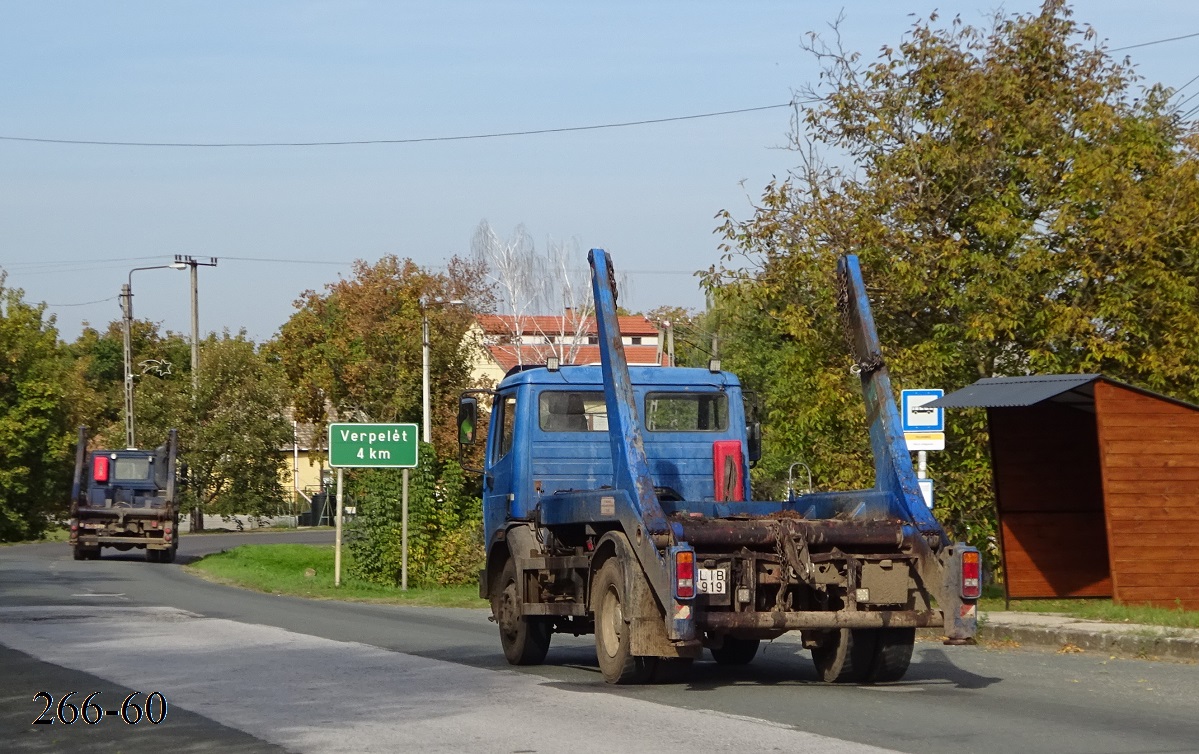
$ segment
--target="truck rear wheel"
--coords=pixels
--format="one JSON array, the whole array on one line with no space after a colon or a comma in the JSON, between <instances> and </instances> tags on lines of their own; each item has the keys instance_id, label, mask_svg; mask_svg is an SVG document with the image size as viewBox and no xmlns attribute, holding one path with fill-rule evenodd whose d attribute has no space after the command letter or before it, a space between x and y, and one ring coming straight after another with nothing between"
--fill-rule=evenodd
<instances>
[{"instance_id":1,"label":"truck rear wheel","mask_svg":"<svg viewBox=\"0 0 1199 754\"><path fill-rule=\"evenodd\" d=\"M77 544L72 547L73 553L73 559L77 561L86 560L86 551L79 545Z\"/></svg>"},{"instance_id":2,"label":"truck rear wheel","mask_svg":"<svg viewBox=\"0 0 1199 754\"><path fill-rule=\"evenodd\" d=\"M161 552L160 558L160 562L165 563L173 563L175 560L178 547L178 541L176 540L171 547Z\"/></svg>"},{"instance_id":3,"label":"truck rear wheel","mask_svg":"<svg viewBox=\"0 0 1199 754\"><path fill-rule=\"evenodd\" d=\"M812 658L820 680L827 683L862 683L866 681L874 663L876 646L875 629L833 629L824 632L820 642L811 648Z\"/></svg>"},{"instance_id":4,"label":"truck rear wheel","mask_svg":"<svg viewBox=\"0 0 1199 754\"><path fill-rule=\"evenodd\" d=\"M710 648L713 659L720 665L745 665L751 662L755 657L760 645L760 639L746 639L730 636L725 636L722 646Z\"/></svg>"},{"instance_id":5,"label":"truck rear wheel","mask_svg":"<svg viewBox=\"0 0 1199 754\"><path fill-rule=\"evenodd\" d=\"M876 642L874 662L866 681L873 683L881 683L900 681L909 669L915 641L915 628L885 628L876 630Z\"/></svg>"},{"instance_id":6,"label":"truck rear wheel","mask_svg":"<svg viewBox=\"0 0 1199 754\"><path fill-rule=\"evenodd\" d=\"M545 618L522 616L517 597L516 572L514 561L508 558L491 598L492 612L498 626L502 645L506 659L511 665L540 665L547 655L551 637L551 625Z\"/></svg>"},{"instance_id":7,"label":"truck rear wheel","mask_svg":"<svg viewBox=\"0 0 1199 754\"><path fill-rule=\"evenodd\" d=\"M625 619L624 607L627 603L623 570L617 558L610 558L601 566L594 579L591 592L595 623L596 649L598 664L605 681L615 684L631 684L646 683L653 677L659 658L635 656L631 654L631 624Z\"/></svg>"},{"instance_id":8,"label":"truck rear wheel","mask_svg":"<svg viewBox=\"0 0 1199 754\"><path fill-rule=\"evenodd\" d=\"M899 681L906 673L910 664L915 638L915 628L884 628L880 629L842 629L825 632L828 637L819 645L812 648L812 655L820 680L830 683L883 683Z\"/></svg>"},{"instance_id":9,"label":"truck rear wheel","mask_svg":"<svg viewBox=\"0 0 1199 754\"><path fill-rule=\"evenodd\" d=\"M161 562L161 551L148 548L147 547L145 555L148 562L156 563Z\"/></svg>"}]
</instances>

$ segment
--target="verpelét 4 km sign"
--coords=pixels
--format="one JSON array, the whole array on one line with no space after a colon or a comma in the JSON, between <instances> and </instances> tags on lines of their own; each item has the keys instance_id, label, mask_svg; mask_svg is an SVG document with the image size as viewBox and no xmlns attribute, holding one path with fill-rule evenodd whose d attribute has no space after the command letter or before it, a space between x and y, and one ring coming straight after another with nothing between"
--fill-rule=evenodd
<instances>
[{"instance_id":1,"label":"verpel\u00e9t 4 km sign","mask_svg":"<svg viewBox=\"0 0 1199 754\"><path fill-rule=\"evenodd\" d=\"M329 465L333 468L372 467L399 468L415 468L418 464L418 425L412 424L332 423L328 428Z\"/></svg>"}]
</instances>

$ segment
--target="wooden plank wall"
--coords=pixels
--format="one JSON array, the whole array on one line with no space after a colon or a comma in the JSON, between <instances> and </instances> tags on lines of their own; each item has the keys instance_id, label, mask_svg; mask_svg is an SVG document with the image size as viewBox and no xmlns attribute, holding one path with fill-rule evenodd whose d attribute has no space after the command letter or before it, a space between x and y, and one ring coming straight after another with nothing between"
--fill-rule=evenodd
<instances>
[{"instance_id":1,"label":"wooden plank wall","mask_svg":"<svg viewBox=\"0 0 1199 754\"><path fill-rule=\"evenodd\" d=\"M1006 588L1009 598L1096 597L1112 595L1095 422L1091 412L1046 401L1034 406L988 409L992 454Z\"/></svg>"},{"instance_id":2,"label":"wooden plank wall","mask_svg":"<svg viewBox=\"0 0 1199 754\"><path fill-rule=\"evenodd\" d=\"M1123 603L1144 603L1199 611L1199 410L1160 399L1100 380L1095 388L1100 448L1115 601Z\"/></svg>"}]
</instances>

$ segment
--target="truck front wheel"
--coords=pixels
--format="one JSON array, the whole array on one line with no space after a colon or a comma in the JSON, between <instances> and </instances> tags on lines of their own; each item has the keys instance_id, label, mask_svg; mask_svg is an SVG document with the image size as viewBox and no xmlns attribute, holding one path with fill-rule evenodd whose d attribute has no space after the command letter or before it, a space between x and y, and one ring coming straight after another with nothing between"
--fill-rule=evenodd
<instances>
[{"instance_id":1,"label":"truck front wheel","mask_svg":"<svg viewBox=\"0 0 1199 754\"><path fill-rule=\"evenodd\" d=\"M598 664L605 681L615 684L632 684L649 682L654 673L659 658L635 656L631 654L631 626L624 613L627 602L622 569L618 559L614 557L607 560L598 571L592 586L592 604L595 617L595 633Z\"/></svg>"},{"instance_id":2,"label":"truck front wheel","mask_svg":"<svg viewBox=\"0 0 1199 754\"><path fill-rule=\"evenodd\" d=\"M501 642L507 661L513 665L540 665L547 655L551 637L551 626L546 618L523 616L518 601L515 563L508 558L491 598L492 613L499 627Z\"/></svg>"}]
</instances>

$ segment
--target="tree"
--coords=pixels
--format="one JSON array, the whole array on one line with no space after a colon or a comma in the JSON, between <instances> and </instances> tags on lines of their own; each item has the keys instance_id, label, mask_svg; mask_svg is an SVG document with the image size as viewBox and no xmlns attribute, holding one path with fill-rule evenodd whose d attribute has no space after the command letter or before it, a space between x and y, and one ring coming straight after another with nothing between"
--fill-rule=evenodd
<instances>
[{"instance_id":1,"label":"tree","mask_svg":"<svg viewBox=\"0 0 1199 754\"><path fill-rule=\"evenodd\" d=\"M0 270L0 541L13 541L39 537L47 527L52 513L65 511L70 482L75 416L70 399L82 391L82 385L74 379L68 357L58 341L54 318L45 316L45 304L32 305L24 301L22 290L5 287L6 274Z\"/></svg>"},{"instance_id":2,"label":"tree","mask_svg":"<svg viewBox=\"0 0 1199 754\"><path fill-rule=\"evenodd\" d=\"M722 316L726 359L768 398L767 455L757 473L778 480L791 460L808 460L819 481L864 481L848 465L866 456L865 422L835 308L834 262L844 252L860 255L892 376L900 386L958 388L982 376L1095 371L1192 401L1199 398L1199 134L1169 105L1169 92L1157 85L1140 91L1130 63L1113 60L1089 28L1077 26L1063 0L1047 0L1038 14L998 16L985 32L954 19L944 27L933 14L870 65L813 37L807 48L823 61L825 89L808 92L818 103L796 119L792 143L801 164L785 178L770 183L752 217L742 222L723 212L724 261L707 276ZM977 412L950 413L949 451L936 459L939 499L956 534L983 545L994 530L984 420Z\"/></svg>"},{"instance_id":3,"label":"tree","mask_svg":"<svg viewBox=\"0 0 1199 754\"><path fill-rule=\"evenodd\" d=\"M673 335L674 347L674 365L688 367L707 367L709 359L715 355L712 351L712 340L713 332L708 329L708 316L703 312L699 312L683 307L664 305L647 312L644 316L668 339ZM665 341L662 345L664 352L670 347Z\"/></svg>"},{"instance_id":4,"label":"tree","mask_svg":"<svg viewBox=\"0 0 1199 754\"><path fill-rule=\"evenodd\" d=\"M292 425L285 415L289 397L282 369L264 357L242 331L233 336L226 332L220 336L211 333L200 345L199 385L193 399L190 394L190 384L179 391L181 380L176 380L170 393L162 396L165 404L178 406L181 399L188 418L182 434L182 459L188 464L189 480L187 495L191 503L208 513L277 515L283 502L281 475L286 456L281 452L293 442ZM165 436L166 426L159 426L160 436ZM159 422L143 421L144 426L153 426Z\"/></svg>"},{"instance_id":5,"label":"tree","mask_svg":"<svg viewBox=\"0 0 1199 754\"><path fill-rule=\"evenodd\" d=\"M374 266L360 260L354 263L354 277L328 285L324 294L307 290L296 302L296 310L268 349L278 359L290 382L297 418L322 428L328 424L330 408L337 419L385 422L420 421L422 388L421 301L462 300L466 306L431 306L424 308L430 324L430 385L434 440L439 448L456 447L456 431L453 425L458 392L468 387L474 352L466 336L471 320L470 311L488 311L492 299L479 264L454 257L444 273L432 273L394 255L382 258Z\"/></svg>"}]
</instances>

